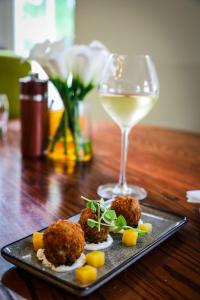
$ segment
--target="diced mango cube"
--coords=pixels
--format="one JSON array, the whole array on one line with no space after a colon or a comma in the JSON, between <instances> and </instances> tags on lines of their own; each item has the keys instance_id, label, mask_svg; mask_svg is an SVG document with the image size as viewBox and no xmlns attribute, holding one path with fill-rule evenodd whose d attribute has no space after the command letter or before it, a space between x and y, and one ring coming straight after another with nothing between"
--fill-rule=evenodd
<instances>
[{"instance_id":1,"label":"diced mango cube","mask_svg":"<svg viewBox=\"0 0 200 300\"><path fill-rule=\"evenodd\" d=\"M103 266L105 262L105 253L101 251L93 251L89 253L86 256L86 262L87 264L97 268Z\"/></svg>"},{"instance_id":2,"label":"diced mango cube","mask_svg":"<svg viewBox=\"0 0 200 300\"><path fill-rule=\"evenodd\" d=\"M145 231L149 233L152 232L152 224L150 223L144 223L139 225L139 229Z\"/></svg>"},{"instance_id":3,"label":"diced mango cube","mask_svg":"<svg viewBox=\"0 0 200 300\"><path fill-rule=\"evenodd\" d=\"M85 265L85 266L78 268L75 271L75 276L78 281L82 284L87 284L91 282L96 280L97 276L97 269L92 266L88 265Z\"/></svg>"},{"instance_id":4,"label":"diced mango cube","mask_svg":"<svg viewBox=\"0 0 200 300\"><path fill-rule=\"evenodd\" d=\"M126 246L131 246L136 245L138 236L138 232L134 230L130 229L126 229L128 230L124 230L122 238L122 243Z\"/></svg>"},{"instance_id":5,"label":"diced mango cube","mask_svg":"<svg viewBox=\"0 0 200 300\"><path fill-rule=\"evenodd\" d=\"M44 248L43 237L43 233L39 232L34 232L32 238L33 246L35 251L36 251L41 248Z\"/></svg>"}]
</instances>

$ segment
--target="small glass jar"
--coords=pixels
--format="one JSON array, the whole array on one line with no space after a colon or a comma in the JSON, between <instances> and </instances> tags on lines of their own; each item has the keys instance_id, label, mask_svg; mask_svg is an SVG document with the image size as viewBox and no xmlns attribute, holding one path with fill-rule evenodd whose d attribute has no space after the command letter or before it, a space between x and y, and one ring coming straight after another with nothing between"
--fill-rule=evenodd
<instances>
[{"instance_id":1,"label":"small glass jar","mask_svg":"<svg viewBox=\"0 0 200 300\"><path fill-rule=\"evenodd\" d=\"M66 111L66 108L62 107L58 108L57 103L52 102L50 105L49 114L49 136L48 157L51 159L61 161L78 161L83 162L91 160L92 156L91 126L89 111L90 110L86 99L81 101L77 101L76 105L72 111ZM56 135L60 128L64 132L62 136L56 141ZM61 121L65 119L64 123Z\"/></svg>"}]
</instances>

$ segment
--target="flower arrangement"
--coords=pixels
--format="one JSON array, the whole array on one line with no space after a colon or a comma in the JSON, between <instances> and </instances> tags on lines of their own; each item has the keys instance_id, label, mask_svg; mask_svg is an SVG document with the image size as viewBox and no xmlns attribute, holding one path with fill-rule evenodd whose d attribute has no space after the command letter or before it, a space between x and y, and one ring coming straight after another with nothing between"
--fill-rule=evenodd
<instances>
[{"instance_id":1,"label":"flower arrangement","mask_svg":"<svg viewBox=\"0 0 200 300\"><path fill-rule=\"evenodd\" d=\"M109 55L109 51L107 49L102 43L95 41L88 45L73 45L66 48L63 40L52 43L49 41L45 41L44 43L35 45L30 54L30 59L36 60L43 68L51 81L57 89L63 102L64 108L59 124L51 141L49 148L50 152L53 152L57 143L62 140L63 142L63 151L67 158L68 150L68 132L69 130L73 139L76 156L76 160L80 160L78 154L80 149L79 140L83 140L83 134L81 131L79 119L79 103L83 101L86 95L99 84L105 64Z\"/></svg>"}]
</instances>

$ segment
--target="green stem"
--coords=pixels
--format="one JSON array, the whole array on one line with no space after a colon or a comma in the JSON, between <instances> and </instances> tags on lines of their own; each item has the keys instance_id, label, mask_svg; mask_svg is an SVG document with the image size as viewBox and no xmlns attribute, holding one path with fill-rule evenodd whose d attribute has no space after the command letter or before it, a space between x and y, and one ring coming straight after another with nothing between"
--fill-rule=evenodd
<instances>
[{"instance_id":1,"label":"green stem","mask_svg":"<svg viewBox=\"0 0 200 300\"><path fill-rule=\"evenodd\" d=\"M64 125L63 129L64 133L63 137L64 141L63 139L64 147L64 153L66 156L68 151L67 148L67 134L68 122L67 113L65 109L64 111Z\"/></svg>"},{"instance_id":2,"label":"green stem","mask_svg":"<svg viewBox=\"0 0 200 300\"><path fill-rule=\"evenodd\" d=\"M106 209L102 214L99 221L101 224L101 221L103 218L106 212Z\"/></svg>"},{"instance_id":3,"label":"green stem","mask_svg":"<svg viewBox=\"0 0 200 300\"><path fill-rule=\"evenodd\" d=\"M100 206L98 204L98 230L100 233L100 220L101 222L100 215Z\"/></svg>"},{"instance_id":4,"label":"green stem","mask_svg":"<svg viewBox=\"0 0 200 300\"><path fill-rule=\"evenodd\" d=\"M89 219L87 220L92 220L95 224L96 222L97 228L99 223L100 222L93 220L95 219ZM100 225L110 227L110 224L102 223L100 223Z\"/></svg>"},{"instance_id":5,"label":"green stem","mask_svg":"<svg viewBox=\"0 0 200 300\"><path fill-rule=\"evenodd\" d=\"M61 137L62 137L63 133L63 129L65 121L65 115L63 111L62 117L60 121L59 126L57 128L56 133L55 133L51 144L50 151L51 152L53 152L56 144Z\"/></svg>"},{"instance_id":6,"label":"green stem","mask_svg":"<svg viewBox=\"0 0 200 300\"><path fill-rule=\"evenodd\" d=\"M89 199L83 196L80 197L88 202L93 202L94 200ZM96 201L98 201L97 199Z\"/></svg>"},{"instance_id":7,"label":"green stem","mask_svg":"<svg viewBox=\"0 0 200 300\"><path fill-rule=\"evenodd\" d=\"M78 108L79 103L77 99L74 99L73 107L72 108L73 112L72 114L73 118L72 116L73 128L73 136L75 145L75 149L76 157L78 157L78 154L79 150L78 152L79 135L80 130L79 119L79 106Z\"/></svg>"}]
</instances>

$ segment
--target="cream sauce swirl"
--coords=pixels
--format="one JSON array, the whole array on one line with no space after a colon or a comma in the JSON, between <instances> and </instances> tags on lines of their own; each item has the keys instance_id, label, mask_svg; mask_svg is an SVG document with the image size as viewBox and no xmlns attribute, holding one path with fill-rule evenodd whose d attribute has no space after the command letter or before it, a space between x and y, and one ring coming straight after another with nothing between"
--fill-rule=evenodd
<instances>
[{"instance_id":1,"label":"cream sauce swirl","mask_svg":"<svg viewBox=\"0 0 200 300\"><path fill-rule=\"evenodd\" d=\"M109 235L108 234L107 240L102 242L96 243L86 243L84 248L86 249L84 250L100 250L108 248L113 242L113 240L111 236Z\"/></svg>"},{"instance_id":2,"label":"cream sauce swirl","mask_svg":"<svg viewBox=\"0 0 200 300\"><path fill-rule=\"evenodd\" d=\"M49 268L56 272L66 272L71 271L75 269L84 265L86 261L85 255L82 253L78 259L71 265L69 266L65 265L61 265L57 267L49 261L47 259L44 252L44 249L38 249L37 253L37 257L39 261L42 261L42 263L44 266Z\"/></svg>"}]
</instances>

